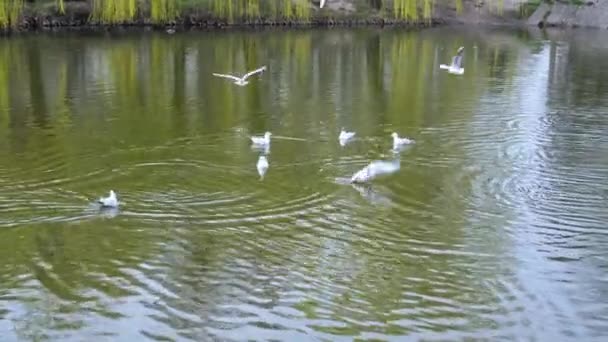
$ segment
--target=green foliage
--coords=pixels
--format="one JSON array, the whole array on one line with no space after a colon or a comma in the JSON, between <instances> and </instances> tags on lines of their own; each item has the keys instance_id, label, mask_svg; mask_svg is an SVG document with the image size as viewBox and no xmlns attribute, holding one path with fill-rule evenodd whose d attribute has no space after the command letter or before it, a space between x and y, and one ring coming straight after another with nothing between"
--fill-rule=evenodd
<instances>
[{"instance_id":1,"label":"green foliage","mask_svg":"<svg viewBox=\"0 0 608 342\"><path fill-rule=\"evenodd\" d=\"M530 0L520 5L519 9L520 11L520 17L524 18L532 14L538 7L542 2L542 0Z\"/></svg>"},{"instance_id":2,"label":"green foliage","mask_svg":"<svg viewBox=\"0 0 608 342\"><path fill-rule=\"evenodd\" d=\"M462 13L463 9L463 5L462 1L464 0L455 0L456 2L456 9L457 13Z\"/></svg>"},{"instance_id":3,"label":"green foliage","mask_svg":"<svg viewBox=\"0 0 608 342\"><path fill-rule=\"evenodd\" d=\"M188 8L208 13L217 18L231 22L235 20L266 18L274 20L279 20L283 19L304 21L310 19L312 5L311 0L88 0L92 6L92 18L99 22L111 24L126 22L133 20L138 13L148 13L152 22L157 23L164 23L174 20ZM436 0L392 0L393 15L397 18L409 21L430 20L432 16ZM23 7L24 0L0 0L0 28L15 25ZM34 0L35 3L49 3L54 1L58 12L63 14L65 10L65 0ZM494 12L501 13L504 5L504 0L490 0L489 4ZM380 8L389 1L366 0L373 8ZM464 0L448 0L454 1L458 12L462 12ZM542 0L532 0L530 4L537 4Z\"/></svg>"},{"instance_id":4,"label":"green foliage","mask_svg":"<svg viewBox=\"0 0 608 342\"><path fill-rule=\"evenodd\" d=\"M175 0L150 0L150 13L152 21L158 23L163 23L175 19L179 13L176 2Z\"/></svg>"},{"instance_id":5,"label":"green foliage","mask_svg":"<svg viewBox=\"0 0 608 342\"><path fill-rule=\"evenodd\" d=\"M57 2L57 9L60 14L65 14L64 0L56 0Z\"/></svg>"},{"instance_id":6,"label":"green foliage","mask_svg":"<svg viewBox=\"0 0 608 342\"><path fill-rule=\"evenodd\" d=\"M128 21L133 19L135 16L137 8L136 4L136 0L93 0L93 10L92 17L96 20L107 23L119 23Z\"/></svg>"},{"instance_id":7,"label":"green foliage","mask_svg":"<svg viewBox=\"0 0 608 342\"><path fill-rule=\"evenodd\" d=\"M18 19L20 15L23 8L23 0L2 0L0 3L0 29L5 28L10 26L14 26L18 23Z\"/></svg>"}]
</instances>

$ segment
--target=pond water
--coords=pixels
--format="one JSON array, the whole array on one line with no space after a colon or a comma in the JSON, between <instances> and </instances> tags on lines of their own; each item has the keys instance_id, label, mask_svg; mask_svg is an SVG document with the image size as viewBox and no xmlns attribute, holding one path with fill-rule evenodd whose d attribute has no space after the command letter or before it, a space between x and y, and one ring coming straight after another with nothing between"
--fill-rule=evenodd
<instances>
[{"instance_id":1,"label":"pond water","mask_svg":"<svg viewBox=\"0 0 608 342\"><path fill-rule=\"evenodd\" d=\"M160 32L58 33L20 35L0 38L0 333L4 340L277 340L298 341L507 339L512 340L603 340L608 334L608 33L597 31L553 32L440 28L420 31L389 29L193 32L171 35ZM343 181L374 160L399 161L399 169L366 185L351 185ZM241 88L211 73L242 73L265 64L268 70ZM464 45L464 76L452 75L438 68ZM95 200L114 189L122 203L118 210L98 210ZM253 150L248 136L273 132L268 151ZM392 150L392 131L417 142L395 154ZM354 140L342 147L337 137L342 127L357 132ZM270 166L262 178L255 163L265 152Z\"/></svg>"}]
</instances>

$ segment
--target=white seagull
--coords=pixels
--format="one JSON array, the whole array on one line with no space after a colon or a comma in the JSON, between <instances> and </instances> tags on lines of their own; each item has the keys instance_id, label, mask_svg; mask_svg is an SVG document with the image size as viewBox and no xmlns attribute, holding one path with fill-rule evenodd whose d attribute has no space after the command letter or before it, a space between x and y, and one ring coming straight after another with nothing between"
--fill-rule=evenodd
<instances>
[{"instance_id":1,"label":"white seagull","mask_svg":"<svg viewBox=\"0 0 608 342\"><path fill-rule=\"evenodd\" d=\"M348 141L355 136L356 133L354 132L346 132L342 127L342 129L339 135L339 142L341 146L345 146Z\"/></svg>"},{"instance_id":2,"label":"white seagull","mask_svg":"<svg viewBox=\"0 0 608 342\"><path fill-rule=\"evenodd\" d=\"M464 73L464 68L462 68L462 61L463 57L464 47L461 46L457 51L457 55L452 58L452 62L450 65L442 64L440 65L440 69L447 69L449 73L461 75Z\"/></svg>"},{"instance_id":3,"label":"white seagull","mask_svg":"<svg viewBox=\"0 0 608 342\"><path fill-rule=\"evenodd\" d=\"M393 149L397 150L398 149L403 146L406 145L414 143L414 140L413 140L406 138L400 138L397 133L393 132L391 135L393 138Z\"/></svg>"},{"instance_id":4,"label":"white seagull","mask_svg":"<svg viewBox=\"0 0 608 342\"><path fill-rule=\"evenodd\" d=\"M100 203L102 207L110 208L114 208L118 207L118 201L115 192L112 190L110 190L109 196L104 198L105 197L101 197L98 201L99 205Z\"/></svg>"},{"instance_id":5,"label":"white seagull","mask_svg":"<svg viewBox=\"0 0 608 342\"><path fill-rule=\"evenodd\" d=\"M376 160L378 161L373 161L368 165L354 174L351 178L350 183L366 183L372 180L381 175L390 174L395 172L400 169L400 160L388 161L380 161Z\"/></svg>"},{"instance_id":6,"label":"white seagull","mask_svg":"<svg viewBox=\"0 0 608 342\"><path fill-rule=\"evenodd\" d=\"M252 76L265 71L267 66L263 66L253 71L251 71L247 73L241 77L225 74L223 74L213 73L213 76L227 78L233 80L236 85L243 86L247 85L249 83L247 79Z\"/></svg>"},{"instance_id":7,"label":"white seagull","mask_svg":"<svg viewBox=\"0 0 608 342\"><path fill-rule=\"evenodd\" d=\"M270 144L270 138L272 134L273 133L267 132L266 131L263 137L258 137L254 136L250 137L250 138L254 145L265 146L269 146Z\"/></svg>"},{"instance_id":8,"label":"white seagull","mask_svg":"<svg viewBox=\"0 0 608 342\"><path fill-rule=\"evenodd\" d=\"M350 182L353 183L365 183L371 180L375 177L373 171L370 166L371 165L368 165L354 174L351 178Z\"/></svg>"},{"instance_id":9,"label":"white seagull","mask_svg":"<svg viewBox=\"0 0 608 342\"><path fill-rule=\"evenodd\" d=\"M260 174L260 179L264 179L263 178L269 167L269 164L267 158L263 155L261 155L258 160L256 165L259 176Z\"/></svg>"}]
</instances>

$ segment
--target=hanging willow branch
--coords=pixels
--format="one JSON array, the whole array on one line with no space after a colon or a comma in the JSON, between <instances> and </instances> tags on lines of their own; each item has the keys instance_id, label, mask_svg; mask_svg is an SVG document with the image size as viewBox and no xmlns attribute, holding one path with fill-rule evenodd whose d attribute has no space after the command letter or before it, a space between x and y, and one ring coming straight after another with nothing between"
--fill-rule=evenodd
<instances>
[{"instance_id":1,"label":"hanging willow branch","mask_svg":"<svg viewBox=\"0 0 608 342\"><path fill-rule=\"evenodd\" d=\"M0 0L0 28L5 28L11 26L16 26L23 9L24 0Z\"/></svg>"}]
</instances>

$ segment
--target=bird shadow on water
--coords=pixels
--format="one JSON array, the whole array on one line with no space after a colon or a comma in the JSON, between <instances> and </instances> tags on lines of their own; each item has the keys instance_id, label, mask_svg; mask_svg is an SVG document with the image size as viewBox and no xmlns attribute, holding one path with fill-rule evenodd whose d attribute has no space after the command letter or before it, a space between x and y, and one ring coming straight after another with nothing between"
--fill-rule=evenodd
<instances>
[{"instance_id":1,"label":"bird shadow on water","mask_svg":"<svg viewBox=\"0 0 608 342\"><path fill-rule=\"evenodd\" d=\"M84 215L85 217L94 218L112 219L116 217L120 214L120 209L116 207L105 207L98 203L94 202L89 204L89 205L85 210Z\"/></svg>"},{"instance_id":2,"label":"bird shadow on water","mask_svg":"<svg viewBox=\"0 0 608 342\"><path fill-rule=\"evenodd\" d=\"M361 196L363 198L368 202L373 205L381 206L385 206L387 207L393 204L392 200L382 192L380 187L373 186L370 184L351 184L352 188L356 190Z\"/></svg>"},{"instance_id":3,"label":"bird shadow on water","mask_svg":"<svg viewBox=\"0 0 608 342\"><path fill-rule=\"evenodd\" d=\"M101 207L103 208L99 208L98 212L98 216L103 218L110 219L115 218L119 213L120 212L118 208L105 208Z\"/></svg>"}]
</instances>

